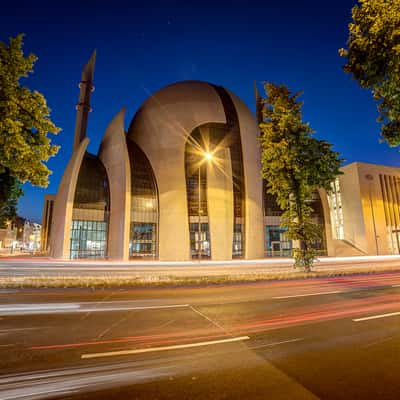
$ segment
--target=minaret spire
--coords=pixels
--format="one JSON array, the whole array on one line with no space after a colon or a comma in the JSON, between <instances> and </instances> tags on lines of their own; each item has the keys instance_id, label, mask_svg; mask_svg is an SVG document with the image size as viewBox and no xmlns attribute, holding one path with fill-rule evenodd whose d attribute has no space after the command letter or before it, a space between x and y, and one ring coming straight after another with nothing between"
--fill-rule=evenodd
<instances>
[{"instance_id":1,"label":"minaret spire","mask_svg":"<svg viewBox=\"0 0 400 400\"><path fill-rule=\"evenodd\" d=\"M260 96L257 88L257 84L255 80L254 81L254 92L255 100L256 112L256 116L258 124L260 124L262 121L263 120L262 115L262 110L263 108L261 96Z\"/></svg>"},{"instance_id":2,"label":"minaret spire","mask_svg":"<svg viewBox=\"0 0 400 400\"><path fill-rule=\"evenodd\" d=\"M93 80L94 74L94 70L96 58L96 50L94 50L87 64L83 68L81 81L79 85L80 90L79 101L76 107L77 111L74 138L74 152L86 136L87 127L88 121L88 115L91 110L90 103L91 92L94 90Z\"/></svg>"}]
</instances>

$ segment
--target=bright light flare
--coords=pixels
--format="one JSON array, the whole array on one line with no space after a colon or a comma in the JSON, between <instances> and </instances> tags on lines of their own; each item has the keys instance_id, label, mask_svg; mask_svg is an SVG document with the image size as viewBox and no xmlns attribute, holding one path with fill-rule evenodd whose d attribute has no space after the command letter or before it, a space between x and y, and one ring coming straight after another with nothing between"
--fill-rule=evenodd
<instances>
[{"instance_id":1,"label":"bright light flare","mask_svg":"<svg viewBox=\"0 0 400 400\"><path fill-rule=\"evenodd\" d=\"M204 159L208 161L209 161L213 160L213 154L207 151L204 154Z\"/></svg>"}]
</instances>

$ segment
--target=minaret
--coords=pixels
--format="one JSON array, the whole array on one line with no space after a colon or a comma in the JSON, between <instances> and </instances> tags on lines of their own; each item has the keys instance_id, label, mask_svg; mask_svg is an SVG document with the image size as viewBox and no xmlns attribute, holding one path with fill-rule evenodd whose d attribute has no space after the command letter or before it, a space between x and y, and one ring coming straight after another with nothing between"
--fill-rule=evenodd
<instances>
[{"instance_id":1,"label":"minaret","mask_svg":"<svg viewBox=\"0 0 400 400\"><path fill-rule=\"evenodd\" d=\"M258 124L260 124L263 120L262 116L262 112L263 106L261 97L259 94L256 81L254 81L254 92L255 98L256 112L256 116Z\"/></svg>"},{"instance_id":2,"label":"minaret","mask_svg":"<svg viewBox=\"0 0 400 400\"><path fill-rule=\"evenodd\" d=\"M91 92L94 90L93 80L94 74L94 69L96 58L96 50L94 50L87 64L83 68L81 81L79 85L80 90L79 101L76 107L77 111L75 130L74 137L74 146L73 150L75 151L79 146L82 141L86 136L87 127L88 121L88 115L91 110L90 103Z\"/></svg>"}]
</instances>

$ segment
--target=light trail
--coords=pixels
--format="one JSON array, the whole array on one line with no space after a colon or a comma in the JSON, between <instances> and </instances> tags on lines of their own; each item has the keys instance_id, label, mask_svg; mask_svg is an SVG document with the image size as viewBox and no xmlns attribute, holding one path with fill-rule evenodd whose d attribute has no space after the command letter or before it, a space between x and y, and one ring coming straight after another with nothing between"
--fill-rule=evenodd
<instances>
[{"instance_id":1,"label":"light trail","mask_svg":"<svg viewBox=\"0 0 400 400\"><path fill-rule=\"evenodd\" d=\"M383 318L395 316L399 316L400 314L400 312L393 312L391 313L376 315L365 317L354 319L353 318L353 322L359 322L371 320Z\"/></svg>"},{"instance_id":2,"label":"light trail","mask_svg":"<svg viewBox=\"0 0 400 400\"><path fill-rule=\"evenodd\" d=\"M207 346L221 344L235 342L249 340L251 337L245 336L238 337L211 341L201 342L168 346L148 348L128 350L114 351L99 353L84 354L80 356L83 359L87 359L116 356L140 354L144 353L165 351L176 350L198 347L202 347Z\"/></svg>"},{"instance_id":3,"label":"light trail","mask_svg":"<svg viewBox=\"0 0 400 400\"><path fill-rule=\"evenodd\" d=\"M109 261L105 260L100 263L96 261L53 260L36 258L28 259L6 259L0 262L0 267L9 267L14 264L16 265L29 263L33 265L37 264L42 267L51 266L78 266L82 265L93 266L97 265L106 266L126 266L133 270L135 267L156 266L195 266L200 263L197 261L167 261L123 262ZM400 255L382 255L380 256L363 256L341 257L321 257L317 259L316 265L329 263L333 265L337 263L367 262L372 261L400 261ZM281 259L263 259L241 260L235 260L215 261L209 260L200 262L202 266L226 265L230 266L239 265L280 265L293 264L293 259L289 258L283 258ZM21 267L23 268L32 269L29 267Z\"/></svg>"},{"instance_id":4,"label":"light trail","mask_svg":"<svg viewBox=\"0 0 400 400\"><path fill-rule=\"evenodd\" d=\"M12 306L0 305L0 316L8 316L46 314L75 313L100 312L125 311L155 310L159 309L180 308L186 308L190 306L189 304L154 305L141 306L137 305L137 301L110 301L106 302L94 302L72 303L57 303L25 304L13 304Z\"/></svg>"},{"instance_id":5,"label":"light trail","mask_svg":"<svg viewBox=\"0 0 400 400\"><path fill-rule=\"evenodd\" d=\"M271 297L274 299L285 299L303 297L316 296L325 295L336 294L340 293L344 293L344 291L331 291L327 292L323 292L309 293L304 294L292 295L283 296Z\"/></svg>"}]
</instances>

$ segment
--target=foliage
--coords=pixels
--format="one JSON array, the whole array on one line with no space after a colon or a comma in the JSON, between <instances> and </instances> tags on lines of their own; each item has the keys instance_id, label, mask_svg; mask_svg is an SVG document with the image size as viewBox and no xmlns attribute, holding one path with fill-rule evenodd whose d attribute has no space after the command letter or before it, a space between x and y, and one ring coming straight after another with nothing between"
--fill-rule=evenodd
<instances>
[{"instance_id":1,"label":"foliage","mask_svg":"<svg viewBox=\"0 0 400 400\"><path fill-rule=\"evenodd\" d=\"M371 89L374 97L378 104L379 117L377 121L382 123L381 134L390 146L400 146L400 0L359 0L358 4L352 8L352 21L349 25L349 35L347 43L348 49L339 49L339 55L348 58L343 70L353 75L362 88Z\"/></svg>"},{"instance_id":2,"label":"foliage","mask_svg":"<svg viewBox=\"0 0 400 400\"><path fill-rule=\"evenodd\" d=\"M46 187L48 183L48 177L51 172L44 163L58 152L58 146L52 145L47 134L57 134L60 129L56 127L49 117L50 111L42 94L37 91L32 91L20 83L21 78L26 77L33 72L33 66L38 57L32 54L25 57L22 50L23 40L23 35L21 34L14 38L10 38L8 45L0 41L0 173L8 173L23 183L27 181L34 185Z\"/></svg>"},{"instance_id":3,"label":"foliage","mask_svg":"<svg viewBox=\"0 0 400 400\"><path fill-rule=\"evenodd\" d=\"M287 234L290 239L299 241L299 247L295 252L295 266L310 271L315 258L314 243L320 239L321 235L320 229L311 219L312 209L309 202L314 191L321 187L329 191L331 182L340 174L339 169L341 162L339 154L331 149L331 144L323 140L318 140L312 136L314 132L307 123L303 123L301 110L302 102L297 101L301 93L292 94L285 85L280 86L270 83L265 83L266 98L263 99L262 120L260 124L262 153L262 173L267 185L267 191L276 197L277 203L283 211L281 225L288 229Z\"/></svg>"},{"instance_id":4,"label":"foliage","mask_svg":"<svg viewBox=\"0 0 400 400\"><path fill-rule=\"evenodd\" d=\"M0 228L4 228L6 226L7 222L12 220L16 217L17 213L17 205L19 197L21 197L23 193L19 181L15 177L11 176L8 170L0 174Z\"/></svg>"}]
</instances>

